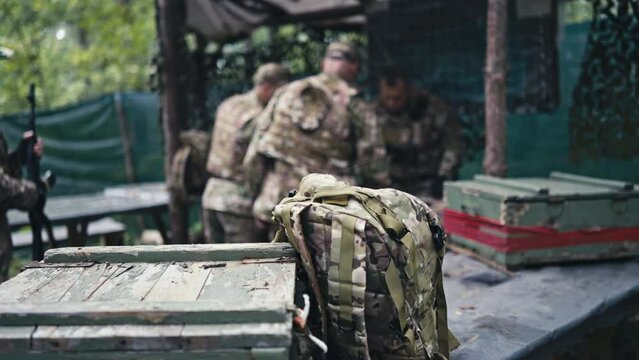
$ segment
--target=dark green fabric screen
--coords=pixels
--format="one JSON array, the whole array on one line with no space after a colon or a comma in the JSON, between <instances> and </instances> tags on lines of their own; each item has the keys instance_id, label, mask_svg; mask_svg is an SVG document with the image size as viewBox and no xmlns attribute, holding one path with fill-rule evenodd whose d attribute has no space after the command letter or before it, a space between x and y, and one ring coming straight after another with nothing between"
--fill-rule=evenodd
<instances>
[{"instance_id":1,"label":"dark green fabric screen","mask_svg":"<svg viewBox=\"0 0 639 360\"><path fill-rule=\"evenodd\" d=\"M115 104L116 94L111 94L56 110L37 113L37 129L45 144L45 155L41 164L42 170L50 169L56 173L59 182L52 194L70 194L96 191L110 185L126 183L127 179L124 162L124 153L118 117ZM144 93L122 93L120 97L131 135L136 181L163 181L163 152L160 128L158 122L158 100L156 94ZM0 125L12 148L16 145L23 131L27 129L28 113L0 116Z\"/></svg>"}]
</instances>

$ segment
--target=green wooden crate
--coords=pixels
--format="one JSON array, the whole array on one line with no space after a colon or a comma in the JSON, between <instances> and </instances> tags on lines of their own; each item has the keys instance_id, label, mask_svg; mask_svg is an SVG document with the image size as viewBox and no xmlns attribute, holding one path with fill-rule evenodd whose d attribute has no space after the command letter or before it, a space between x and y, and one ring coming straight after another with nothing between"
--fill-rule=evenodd
<instances>
[{"instance_id":1,"label":"green wooden crate","mask_svg":"<svg viewBox=\"0 0 639 360\"><path fill-rule=\"evenodd\" d=\"M71 248L48 250L43 262L31 265L14 278L0 285L0 359L290 359L292 339L292 313L295 284L295 251L287 244L219 244L215 245L183 245Z\"/></svg>"},{"instance_id":2,"label":"green wooden crate","mask_svg":"<svg viewBox=\"0 0 639 360\"><path fill-rule=\"evenodd\" d=\"M444 219L447 231L451 234L451 242L475 252L482 257L489 259L509 268L515 268L525 265L581 260L606 259L639 255L639 190L634 184L554 172L547 178L516 178L504 179L480 175L469 181L446 182L444 188L444 197L446 204Z\"/></svg>"}]
</instances>

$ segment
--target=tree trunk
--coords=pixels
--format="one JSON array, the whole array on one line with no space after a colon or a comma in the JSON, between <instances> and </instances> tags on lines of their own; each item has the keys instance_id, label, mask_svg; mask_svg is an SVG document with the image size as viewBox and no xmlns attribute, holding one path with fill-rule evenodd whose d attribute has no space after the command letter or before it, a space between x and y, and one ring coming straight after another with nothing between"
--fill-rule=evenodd
<instances>
[{"instance_id":1,"label":"tree trunk","mask_svg":"<svg viewBox=\"0 0 639 360\"><path fill-rule=\"evenodd\" d=\"M495 176L502 177L506 175L507 169L506 126L506 48L507 0L488 0L487 21L487 38L485 80L485 132L486 136L483 169L485 174Z\"/></svg>"},{"instance_id":2,"label":"tree trunk","mask_svg":"<svg viewBox=\"0 0 639 360\"><path fill-rule=\"evenodd\" d=\"M160 45L160 65L158 70L160 81L160 95L161 117L164 139L165 176L168 181L171 171L173 157L179 146L179 135L184 126L186 118L186 110L180 97L183 93L181 90L179 58L180 50L180 43L183 39L183 21L179 18L184 13L179 9L180 0L157 0L157 21L158 37ZM188 222L188 209L185 203L186 199L182 199L177 192L170 190L169 211L170 226L171 228L170 243L186 243L188 238L187 226Z\"/></svg>"}]
</instances>

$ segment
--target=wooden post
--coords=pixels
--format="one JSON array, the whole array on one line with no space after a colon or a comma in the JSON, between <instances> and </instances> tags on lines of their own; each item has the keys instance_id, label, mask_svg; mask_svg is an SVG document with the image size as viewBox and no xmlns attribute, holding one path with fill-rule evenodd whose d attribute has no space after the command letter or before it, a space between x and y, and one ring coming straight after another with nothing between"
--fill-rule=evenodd
<instances>
[{"instance_id":1,"label":"wooden post","mask_svg":"<svg viewBox=\"0 0 639 360\"><path fill-rule=\"evenodd\" d=\"M205 50L208 42L202 35L196 34L196 47L193 53L194 80L192 79L193 85L191 90L193 111L195 113L194 124L192 124L192 128L203 130L210 130L210 126L211 120L208 113L207 103L208 93L207 89L208 83L208 76L206 56Z\"/></svg>"},{"instance_id":2,"label":"wooden post","mask_svg":"<svg viewBox=\"0 0 639 360\"><path fill-rule=\"evenodd\" d=\"M122 93L114 93L114 102L118 119L121 141L122 141L124 156L125 171L128 183L137 183L137 178L134 163L134 156L132 148L132 139L129 122L122 104ZM136 217L137 221L137 225L141 232L145 227L144 218L141 214Z\"/></svg>"},{"instance_id":3,"label":"wooden post","mask_svg":"<svg viewBox=\"0 0 639 360\"><path fill-rule=\"evenodd\" d=\"M122 103L122 94L118 92L114 94L114 102L117 115L120 132L120 136L123 148L125 169L126 176L129 183L136 183L136 176L133 158L132 142L128 119L125 113Z\"/></svg>"},{"instance_id":4,"label":"wooden post","mask_svg":"<svg viewBox=\"0 0 639 360\"><path fill-rule=\"evenodd\" d=\"M484 174L502 177L506 175L507 169L506 122L507 109L506 104L506 54L507 22L507 0L488 0L487 19L487 38L485 80L485 151L483 163Z\"/></svg>"},{"instance_id":5,"label":"wooden post","mask_svg":"<svg viewBox=\"0 0 639 360\"><path fill-rule=\"evenodd\" d=\"M180 100L180 96L184 96L180 79L180 43L183 39L184 32L183 21L178 17L184 15L180 8L180 0L157 0L157 27L160 46L160 67L159 65L161 117L164 138L165 176L168 180L171 173L173 157L179 146L179 135L185 124L187 117L184 102ZM188 236L187 228L188 220L188 209L185 203L185 199L181 199L177 192L170 191L169 215L171 230L170 243L186 243Z\"/></svg>"}]
</instances>

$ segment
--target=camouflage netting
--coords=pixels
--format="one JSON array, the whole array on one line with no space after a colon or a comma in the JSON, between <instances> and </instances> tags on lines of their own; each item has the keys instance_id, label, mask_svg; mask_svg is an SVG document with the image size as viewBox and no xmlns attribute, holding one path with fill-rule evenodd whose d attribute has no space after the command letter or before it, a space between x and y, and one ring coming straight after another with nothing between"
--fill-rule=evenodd
<instances>
[{"instance_id":1,"label":"camouflage netting","mask_svg":"<svg viewBox=\"0 0 639 360\"><path fill-rule=\"evenodd\" d=\"M639 1L635 0L593 0L594 17L591 25L578 83L573 94L573 105L571 109L569 126L571 139L570 152L571 158L575 160L594 159L605 157L620 159L630 159L639 155L639 71Z\"/></svg>"},{"instance_id":2,"label":"camouflage netting","mask_svg":"<svg viewBox=\"0 0 639 360\"><path fill-rule=\"evenodd\" d=\"M508 80L508 160L509 176L541 176L555 169L586 175L639 181L638 133L637 78L637 1L605 0L548 1L509 1ZM431 90L457 108L469 151L459 175L464 179L482 171L484 124L483 82L485 55L485 2L449 1L428 1L398 1L386 9L381 8L370 13L369 59L372 75L387 62L393 62L404 68L416 84ZM599 75L595 81L582 81L582 64L593 63L593 70L603 75L609 70L614 78ZM574 17L575 8L589 10L589 2L594 2L600 14L593 24L588 17ZM603 59L592 61L594 45L588 45L591 28L601 29L596 48ZM574 100L583 115L578 119L569 115ZM579 148L581 162L575 162L570 153L576 154L575 148ZM612 12L606 14L607 4L614 5ZM384 17L387 9L390 16Z\"/></svg>"},{"instance_id":3,"label":"camouflage netting","mask_svg":"<svg viewBox=\"0 0 639 360\"><path fill-rule=\"evenodd\" d=\"M431 90L458 108L471 154L476 154L483 149L484 93L484 68L486 45L486 19L487 5L485 1L443 0L425 1L402 1L390 2L389 9L373 10L369 16L369 60L372 74L377 74L384 65L395 63L401 66L415 83ZM511 113L524 114L554 111L559 103L556 8L554 1L547 0L528 6L531 2L513 1L509 2L508 27L508 108Z\"/></svg>"}]
</instances>

